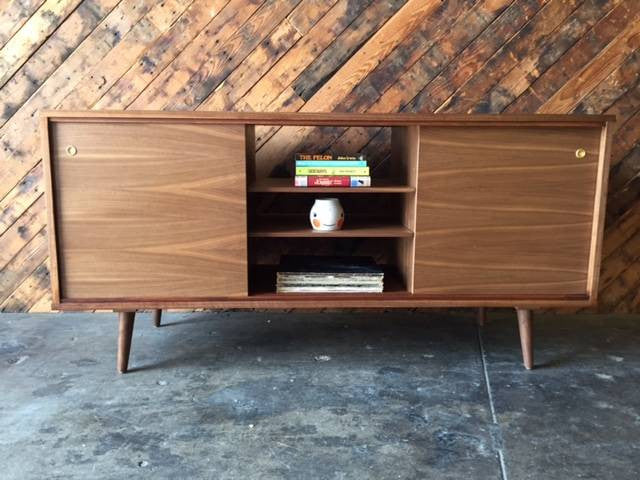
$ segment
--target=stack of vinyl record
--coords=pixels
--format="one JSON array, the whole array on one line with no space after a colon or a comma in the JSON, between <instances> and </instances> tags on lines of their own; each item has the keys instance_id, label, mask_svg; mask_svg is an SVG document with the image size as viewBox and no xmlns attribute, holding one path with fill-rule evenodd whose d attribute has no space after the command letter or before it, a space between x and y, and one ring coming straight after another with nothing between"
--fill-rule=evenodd
<instances>
[{"instance_id":1,"label":"stack of vinyl record","mask_svg":"<svg viewBox=\"0 0 640 480\"><path fill-rule=\"evenodd\" d=\"M346 293L379 293L383 291L384 273L382 268L376 264L372 257L309 256L305 255L284 255L281 260L277 273L277 279L276 292L281 293L316 293L323 292Z\"/></svg>"}]
</instances>

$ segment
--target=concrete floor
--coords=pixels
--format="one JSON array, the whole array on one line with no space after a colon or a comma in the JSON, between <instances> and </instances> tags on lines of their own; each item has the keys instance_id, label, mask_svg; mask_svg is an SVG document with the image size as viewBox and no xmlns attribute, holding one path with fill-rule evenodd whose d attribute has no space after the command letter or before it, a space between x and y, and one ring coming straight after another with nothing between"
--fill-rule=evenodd
<instances>
[{"instance_id":1,"label":"concrete floor","mask_svg":"<svg viewBox=\"0 0 640 480\"><path fill-rule=\"evenodd\" d=\"M528 373L522 367L514 313L490 312L490 323L479 333L469 313L306 314L209 312L165 315L163 328L154 329L149 314L138 314L129 375L115 374L116 319L113 314L0 315L0 475L2 479L112 478L311 479L639 479L640 471L640 317L538 316L534 325L537 369Z\"/></svg>"}]
</instances>

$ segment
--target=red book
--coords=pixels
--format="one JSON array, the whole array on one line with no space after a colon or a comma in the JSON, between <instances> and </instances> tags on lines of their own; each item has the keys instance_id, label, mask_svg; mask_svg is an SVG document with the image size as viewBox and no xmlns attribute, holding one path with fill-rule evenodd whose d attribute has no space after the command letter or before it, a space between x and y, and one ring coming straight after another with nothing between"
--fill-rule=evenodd
<instances>
[{"instance_id":1,"label":"red book","mask_svg":"<svg viewBox=\"0 0 640 480\"><path fill-rule=\"evenodd\" d=\"M296 177L296 186L313 187L350 187L350 176L307 176L305 177Z\"/></svg>"}]
</instances>

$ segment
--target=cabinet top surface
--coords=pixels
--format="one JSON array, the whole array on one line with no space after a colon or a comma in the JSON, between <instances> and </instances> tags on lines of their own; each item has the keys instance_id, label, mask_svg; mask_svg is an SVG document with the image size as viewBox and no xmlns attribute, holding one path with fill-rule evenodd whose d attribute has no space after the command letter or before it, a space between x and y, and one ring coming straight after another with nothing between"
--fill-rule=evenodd
<instances>
[{"instance_id":1,"label":"cabinet top surface","mask_svg":"<svg viewBox=\"0 0 640 480\"><path fill-rule=\"evenodd\" d=\"M607 115L563 114L432 114L410 113L343 113L339 112L323 113L281 112L193 112L146 111L57 111L44 111L40 114L49 121L59 122L72 121L112 121L116 122L139 121L181 121L189 123L216 123L272 125L347 125L372 126L444 125L495 124L505 125L512 124L542 125L597 126L615 120L615 116Z\"/></svg>"}]
</instances>

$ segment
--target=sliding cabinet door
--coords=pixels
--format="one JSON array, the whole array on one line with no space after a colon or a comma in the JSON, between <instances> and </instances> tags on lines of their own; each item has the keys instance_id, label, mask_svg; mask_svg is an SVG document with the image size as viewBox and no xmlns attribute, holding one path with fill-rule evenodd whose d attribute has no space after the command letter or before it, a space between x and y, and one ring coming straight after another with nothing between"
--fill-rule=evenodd
<instances>
[{"instance_id":1,"label":"sliding cabinet door","mask_svg":"<svg viewBox=\"0 0 640 480\"><path fill-rule=\"evenodd\" d=\"M478 127L423 127L421 131L416 240L415 293L448 295L535 297L583 296L588 294L588 277L601 130L596 128L513 126L482 126Z\"/></svg>"},{"instance_id":2,"label":"sliding cabinet door","mask_svg":"<svg viewBox=\"0 0 640 480\"><path fill-rule=\"evenodd\" d=\"M170 122L71 120L52 122L49 127L53 203L57 250L57 277L61 302L78 300L181 299L242 295L247 293L245 162L244 127Z\"/></svg>"}]
</instances>

